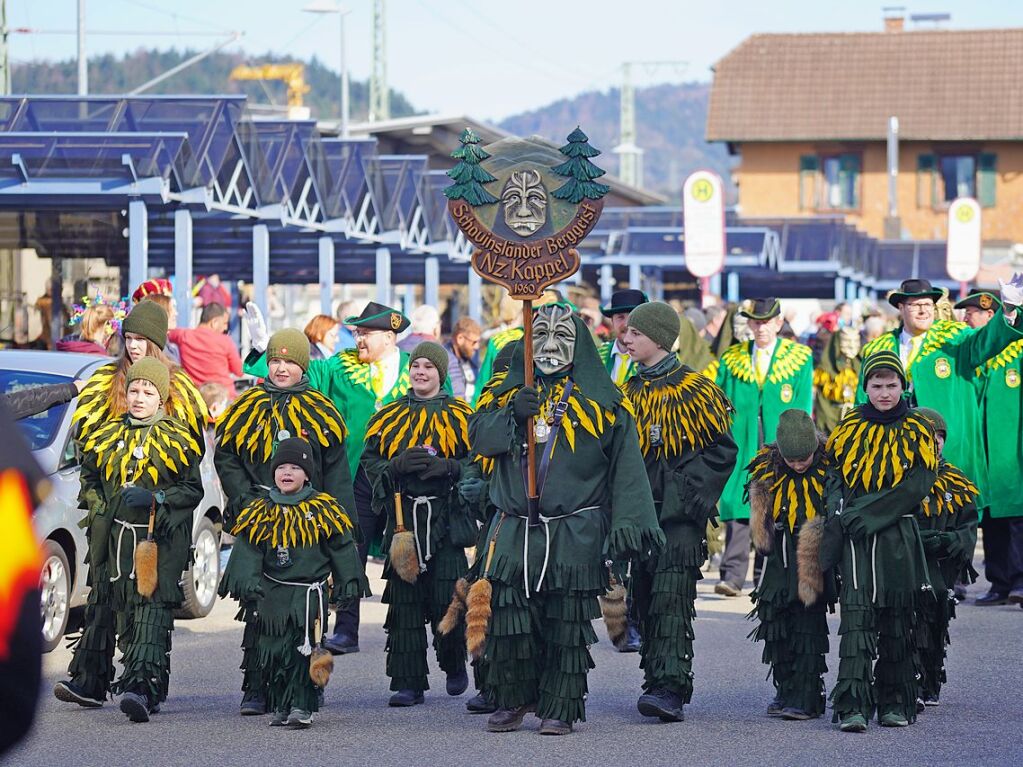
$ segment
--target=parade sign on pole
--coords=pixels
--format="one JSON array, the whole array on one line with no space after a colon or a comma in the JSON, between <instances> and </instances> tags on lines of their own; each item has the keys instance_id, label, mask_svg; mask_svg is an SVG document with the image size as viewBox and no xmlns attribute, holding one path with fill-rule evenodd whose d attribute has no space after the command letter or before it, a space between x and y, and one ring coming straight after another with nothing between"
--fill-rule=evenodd
<instances>
[{"instance_id":1,"label":"parade sign on pole","mask_svg":"<svg viewBox=\"0 0 1023 767\"><path fill-rule=\"evenodd\" d=\"M951 279L964 283L972 281L978 274L981 262L981 209L975 198L956 198L950 205L948 211L948 223L946 269Z\"/></svg>"},{"instance_id":2,"label":"parade sign on pole","mask_svg":"<svg viewBox=\"0 0 1023 767\"><path fill-rule=\"evenodd\" d=\"M725 219L723 185L721 178L713 172L703 170L692 173L683 184L684 244L685 265L688 271L696 277L704 280L718 273L723 268L725 253Z\"/></svg>"},{"instance_id":3,"label":"parade sign on pole","mask_svg":"<svg viewBox=\"0 0 1023 767\"><path fill-rule=\"evenodd\" d=\"M588 138L578 126L560 150L540 140L509 137L483 147L476 133L467 128L460 137L460 146L451 156L459 162L447 174L454 182L444 190L450 215L473 247L472 267L481 277L505 287L512 298L523 300L524 385L533 386L532 300L541 298L546 288L573 275L581 265L577 248L598 222L609 187L595 180L605 173L590 160L601 153L589 144ZM531 524L538 524L534 425L531 418L527 424L527 489Z\"/></svg>"}]
</instances>

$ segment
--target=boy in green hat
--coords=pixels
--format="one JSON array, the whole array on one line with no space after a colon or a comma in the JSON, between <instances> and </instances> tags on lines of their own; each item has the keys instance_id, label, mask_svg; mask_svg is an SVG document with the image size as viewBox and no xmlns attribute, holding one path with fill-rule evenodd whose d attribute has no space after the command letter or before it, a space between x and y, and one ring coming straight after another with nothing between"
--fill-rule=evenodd
<instances>
[{"instance_id":1,"label":"boy in green hat","mask_svg":"<svg viewBox=\"0 0 1023 767\"><path fill-rule=\"evenodd\" d=\"M828 631L826 612L834 603L834 584L830 573L821 570L820 549L826 512L825 497L826 458L824 436L818 433L810 416L802 410L791 409L781 412L775 442L762 448L748 467L749 481L746 487L750 505L750 529L755 548L764 559L760 580L750 596L755 606L749 617L758 619L751 638L764 642L763 662L769 665L776 694L766 713L790 720L805 720L819 717L825 709L823 674L827 671Z\"/></svg>"}]
</instances>

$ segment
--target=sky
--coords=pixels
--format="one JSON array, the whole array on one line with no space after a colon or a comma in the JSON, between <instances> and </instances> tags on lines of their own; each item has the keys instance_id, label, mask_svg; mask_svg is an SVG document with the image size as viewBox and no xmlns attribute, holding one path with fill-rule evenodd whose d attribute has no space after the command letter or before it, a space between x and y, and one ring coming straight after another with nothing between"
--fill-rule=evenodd
<instances>
[{"instance_id":1,"label":"sky","mask_svg":"<svg viewBox=\"0 0 1023 767\"><path fill-rule=\"evenodd\" d=\"M520 0L516 3L479 0L387 0L387 77L390 87L403 92L417 109L496 120L590 90L606 90L621 83L622 62L672 61L671 66L634 68L633 84L710 80L712 64L750 35L758 32L881 31L884 3L867 0L626 0ZM206 49L236 30L245 35L225 50L243 50L252 56L269 50L307 60L315 56L335 70L339 67L340 36L337 16L302 12L313 0L85 0L88 54L124 53L141 47ZM68 59L76 55L77 0L6 0L9 27L39 30L30 34L12 34L8 40L12 68L20 61ZM1023 26L1023 2L1012 0L976 0L957 2L934 1L906 6L907 14L947 12L953 17L943 27L955 29ZM354 79L367 79L371 68L373 0L345 0L349 71Z\"/></svg>"}]
</instances>

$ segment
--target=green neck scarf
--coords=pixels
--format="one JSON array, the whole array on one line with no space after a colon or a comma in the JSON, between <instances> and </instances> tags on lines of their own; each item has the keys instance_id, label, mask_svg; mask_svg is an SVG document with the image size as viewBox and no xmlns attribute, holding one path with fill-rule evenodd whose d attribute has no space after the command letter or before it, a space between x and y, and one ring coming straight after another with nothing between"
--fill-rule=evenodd
<instances>
[{"instance_id":1,"label":"green neck scarf","mask_svg":"<svg viewBox=\"0 0 1023 767\"><path fill-rule=\"evenodd\" d=\"M269 492L270 500L279 505L297 505L303 502L315 494L315 490L308 482L303 488L294 493L287 494L282 492L277 487L272 487Z\"/></svg>"},{"instance_id":2,"label":"green neck scarf","mask_svg":"<svg viewBox=\"0 0 1023 767\"><path fill-rule=\"evenodd\" d=\"M274 385L269 379L265 380L262 385L265 390L272 395L285 395L306 392L310 387L310 382L307 374L303 374L301 378L297 383L290 387L284 388Z\"/></svg>"},{"instance_id":3,"label":"green neck scarf","mask_svg":"<svg viewBox=\"0 0 1023 767\"><path fill-rule=\"evenodd\" d=\"M161 421L165 416L165 412L161 406L154 414L154 415L146 419L137 419L129 415L127 419L130 426L135 427L150 427Z\"/></svg>"},{"instance_id":4,"label":"green neck scarf","mask_svg":"<svg viewBox=\"0 0 1023 767\"><path fill-rule=\"evenodd\" d=\"M637 363L637 373L643 379L648 380L659 377L671 372L681 365L676 355L669 351L663 359L653 365L647 366Z\"/></svg>"}]
</instances>

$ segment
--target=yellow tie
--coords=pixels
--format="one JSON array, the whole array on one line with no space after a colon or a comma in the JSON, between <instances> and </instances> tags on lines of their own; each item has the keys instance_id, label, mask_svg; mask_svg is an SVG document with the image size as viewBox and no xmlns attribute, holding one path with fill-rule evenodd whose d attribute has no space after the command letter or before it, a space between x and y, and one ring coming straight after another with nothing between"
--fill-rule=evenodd
<instances>
[{"instance_id":1,"label":"yellow tie","mask_svg":"<svg viewBox=\"0 0 1023 767\"><path fill-rule=\"evenodd\" d=\"M385 372L382 364L375 362L371 364L371 386L377 399L382 399L385 394L384 390Z\"/></svg>"},{"instance_id":2,"label":"yellow tie","mask_svg":"<svg viewBox=\"0 0 1023 767\"><path fill-rule=\"evenodd\" d=\"M921 334L911 338L910 349L906 366L906 371L908 376L911 367L918 355L921 349L925 334Z\"/></svg>"},{"instance_id":3,"label":"yellow tie","mask_svg":"<svg viewBox=\"0 0 1023 767\"><path fill-rule=\"evenodd\" d=\"M618 356L618 370L617 370L615 383L619 386L623 385L627 381L630 364L630 360L626 354L616 353Z\"/></svg>"},{"instance_id":4,"label":"yellow tie","mask_svg":"<svg viewBox=\"0 0 1023 767\"><path fill-rule=\"evenodd\" d=\"M757 347L754 347L753 364L756 380L759 386L762 388L766 379L766 366L762 366L760 363L761 354L765 351Z\"/></svg>"}]
</instances>

